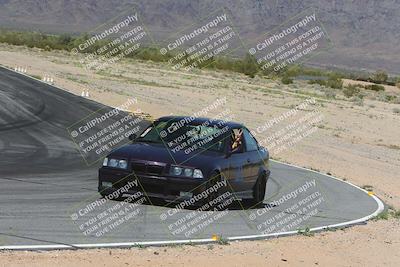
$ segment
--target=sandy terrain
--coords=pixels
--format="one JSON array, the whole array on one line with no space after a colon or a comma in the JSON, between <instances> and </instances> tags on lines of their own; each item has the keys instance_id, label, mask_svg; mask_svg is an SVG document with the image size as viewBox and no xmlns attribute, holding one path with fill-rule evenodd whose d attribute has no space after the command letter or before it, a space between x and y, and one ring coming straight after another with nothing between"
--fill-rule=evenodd
<instances>
[{"instance_id":1,"label":"sandy terrain","mask_svg":"<svg viewBox=\"0 0 400 267\"><path fill-rule=\"evenodd\" d=\"M321 233L311 237L300 236L260 241L234 242L228 245L210 245L163 247L135 248L124 250L90 250L72 251L34 252L10 252L0 253L0 266L48 267L53 266L63 267L72 266L171 266L191 266L195 267L212 266L347 266L398 266L400 259L400 234L398 230L400 225L399 220L388 222L384 221L372 222L365 226L359 226L349 229L332 232Z\"/></svg>"},{"instance_id":2,"label":"sandy terrain","mask_svg":"<svg viewBox=\"0 0 400 267\"><path fill-rule=\"evenodd\" d=\"M346 100L339 90L330 89L337 97L332 99L324 88L298 81L291 85L283 85L276 81L260 78L251 79L235 73L200 70L190 73L173 71L166 65L128 60L116 64L113 69L96 73L85 72L75 58L64 52L48 52L32 49L0 45L0 64L13 68L17 66L26 67L30 75L43 76L47 74L54 78L55 85L79 95L84 89L89 89L91 99L113 106L121 105L130 95L138 98L140 108L154 117L172 114L192 114L209 105L217 98L227 97L227 106L236 120L244 123L257 133L258 127L288 111L311 97L316 97L318 104L299 111L303 116L316 107L323 116L322 121L316 123L317 130L291 147L271 155L276 159L328 173L373 191L377 196L396 209L400 209L400 109L400 105L379 101L379 97L372 92L367 92L363 104ZM234 243L228 246L194 246L103 251L99 250L34 253L18 252L0 254L0 266L87 266L91 265L100 266L201 266L215 264L222 266L258 266L265 265L294 266L298 265L345 266L396 266L400 261L400 241L399 220L389 219L338 231L318 234L312 237L293 237L264 241ZM271 133L293 122L294 117L256 136L260 141ZM390 93L399 96L400 90L390 87Z\"/></svg>"}]
</instances>

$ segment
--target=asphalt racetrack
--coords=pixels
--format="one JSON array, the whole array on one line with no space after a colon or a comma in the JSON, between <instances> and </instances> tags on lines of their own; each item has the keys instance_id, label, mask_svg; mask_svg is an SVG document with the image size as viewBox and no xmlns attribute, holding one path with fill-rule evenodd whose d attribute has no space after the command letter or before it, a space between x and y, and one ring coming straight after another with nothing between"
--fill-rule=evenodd
<instances>
[{"instance_id":1,"label":"asphalt racetrack","mask_svg":"<svg viewBox=\"0 0 400 267\"><path fill-rule=\"evenodd\" d=\"M225 211L211 211L175 210L162 201L150 200L133 205L116 201L96 202L100 197L97 191L97 171L100 163L88 166L72 141L66 128L99 109L108 107L0 67L0 249L42 249L88 247L121 247L142 244L164 244L184 242L208 242L220 236L229 239L241 239L264 238L297 233L299 228L305 231L344 226L363 222L383 211L383 204L378 198L353 185L323 174L277 162L271 162L271 175L263 205L253 207L243 202L234 203ZM99 226L95 218L108 219ZM75 214L83 214L78 219ZM120 218L110 217L119 214ZM107 228L110 223L119 221ZM95 208L90 203L97 203Z\"/></svg>"}]
</instances>

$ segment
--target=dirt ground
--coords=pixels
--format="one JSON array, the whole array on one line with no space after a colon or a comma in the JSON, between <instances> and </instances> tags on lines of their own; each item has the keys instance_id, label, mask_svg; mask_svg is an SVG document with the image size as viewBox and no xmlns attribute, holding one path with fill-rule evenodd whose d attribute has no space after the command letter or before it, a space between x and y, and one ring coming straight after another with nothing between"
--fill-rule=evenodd
<instances>
[{"instance_id":1,"label":"dirt ground","mask_svg":"<svg viewBox=\"0 0 400 267\"><path fill-rule=\"evenodd\" d=\"M289 85L283 85L278 81L256 77L252 79L240 74L220 71L198 70L190 73L172 70L168 65L132 60L125 60L114 65L112 69L94 73L84 71L77 58L65 52L47 52L36 49L0 45L0 64L13 68L22 67L27 69L27 74L42 77L51 75L56 86L79 95L85 90L89 90L91 99L113 106L118 106L132 96L137 97L140 109L156 117L172 114L182 114L191 115L219 98L226 97L228 110L234 115L234 120L242 122L257 134L259 140L265 138L269 133L291 123L290 119L265 132L257 133L259 127L303 102L313 97L319 102L316 106L324 118L315 124L318 130L290 147L272 154L273 158L333 175L370 190L395 209L400 209L400 105L382 101L380 96L373 92L365 92L366 96L362 102L346 99L339 90L325 89L318 85L310 85L301 80ZM400 262L400 231L398 218L377 221L343 230L320 233L310 237L296 236L272 240L248 242L234 242L229 245L211 245L115 250L60 251L46 252L0 252L0 266L197 266L216 264L220 266L308 266L312 265L331 266L398 266ZM394 87L387 92L399 96L400 91ZM309 107L299 111L303 115L310 111Z\"/></svg>"},{"instance_id":2,"label":"dirt ground","mask_svg":"<svg viewBox=\"0 0 400 267\"><path fill-rule=\"evenodd\" d=\"M398 266L400 261L400 245L399 220L395 221L385 221L371 222L364 226L357 226L350 229L321 233L311 237L303 236L297 236L258 241L233 242L228 245L208 245L142 248L103 250L59 251L45 252L8 252L0 253L0 266L48 267L53 266L63 267L76 266L161 266L169 267L176 266L191 266L195 267L212 266L338 266Z\"/></svg>"}]
</instances>

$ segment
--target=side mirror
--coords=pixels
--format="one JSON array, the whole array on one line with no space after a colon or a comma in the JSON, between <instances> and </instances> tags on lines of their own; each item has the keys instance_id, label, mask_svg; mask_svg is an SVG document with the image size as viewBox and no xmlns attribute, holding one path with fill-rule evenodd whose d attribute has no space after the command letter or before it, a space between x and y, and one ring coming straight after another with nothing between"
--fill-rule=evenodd
<instances>
[{"instance_id":1,"label":"side mirror","mask_svg":"<svg viewBox=\"0 0 400 267\"><path fill-rule=\"evenodd\" d=\"M134 141L137 137L137 135L136 134L133 134L129 135L128 139L129 137L129 140Z\"/></svg>"}]
</instances>

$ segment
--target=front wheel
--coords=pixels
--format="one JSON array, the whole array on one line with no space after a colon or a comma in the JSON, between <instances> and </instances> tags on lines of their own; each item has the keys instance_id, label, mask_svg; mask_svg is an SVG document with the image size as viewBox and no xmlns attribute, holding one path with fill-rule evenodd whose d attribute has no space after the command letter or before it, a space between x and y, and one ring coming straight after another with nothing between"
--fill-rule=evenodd
<instances>
[{"instance_id":1,"label":"front wheel","mask_svg":"<svg viewBox=\"0 0 400 267\"><path fill-rule=\"evenodd\" d=\"M266 188L266 177L264 173L257 179L257 181L253 188L253 202L256 204L261 204L263 201L265 196Z\"/></svg>"}]
</instances>

